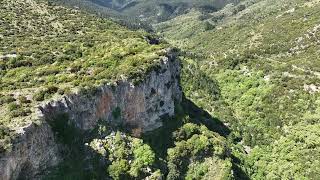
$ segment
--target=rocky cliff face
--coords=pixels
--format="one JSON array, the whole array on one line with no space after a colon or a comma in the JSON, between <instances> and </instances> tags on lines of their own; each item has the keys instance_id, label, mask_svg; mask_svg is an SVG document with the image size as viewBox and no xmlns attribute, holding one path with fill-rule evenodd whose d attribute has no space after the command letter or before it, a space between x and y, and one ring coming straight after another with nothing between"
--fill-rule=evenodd
<instances>
[{"instance_id":1,"label":"rocky cliff face","mask_svg":"<svg viewBox=\"0 0 320 180\"><path fill-rule=\"evenodd\" d=\"M50 127L47 123L43 123L39 126L35 124L31 124L24 128L24 132L23 132L18 136L13 143L13 147L11 151L4 154L0 154L0 180L7 180L16 179L19 177L22 179L37 179L37 174L44 170L48 167L55 165L61 160L59 155L59 145L55 141L54 134Z\"/></svg>"},{"instance_id":2,"label":"rocky cliff face","mask_svg":"<svg viewBox=\"0 0 320 180\"><path fill-rule=\"evenodd\" d=\"M173 51L169 51L167 56L161 59L159 66L148 74L142 83L135 85L127 80L118 81L116 85L107 85L97 88L95 92L90 92L86 94L78 93L64 97L58 100L53 101L44 104L39 107L39 117L42 121L41 125L29 124L15 141L12 151L5 154L0 157L0 179L6 180L12 179L16 179L20 176L34 178L40 172L46 168L58 163L60 159L59 150L59 144L55 139L54 133L49 124L54 123L53 121L57 119L58 115L65 114L68 118L68 123L72 123L75 127L83 131L89 131L96 127L99 120L106 121L112 125L122 125L131 131L133 135L139 136L144 132L154 130L162 125L161 117L174 115L174 108L175 102L181 101L182 93L179 85L180 65Z\"/></svg>"}]
</instances>

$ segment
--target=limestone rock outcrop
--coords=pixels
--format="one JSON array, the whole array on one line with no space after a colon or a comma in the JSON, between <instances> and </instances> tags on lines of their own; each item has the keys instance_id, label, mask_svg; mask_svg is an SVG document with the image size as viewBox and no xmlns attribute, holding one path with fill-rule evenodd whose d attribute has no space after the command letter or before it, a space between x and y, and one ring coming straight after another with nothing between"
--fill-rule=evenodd
<instances>
[{"instance_id":1,"label":"limestone rock outcrop","mask_svg":"<svg viewBox=\"0 0 320 180\"><path fill-rule=\"evenodd\" d=\"M159 66L147 74L144 80L136 85L129 80L120 80L114 85L107 85L99 87L93 92L86 94L80 92L71 95L67 95L57 100L45 103L39 107L38 116L41 120L41 124L37 125L33 123L23 129L23 131L14 141L12 150L4 154L0 154L0 179L5 180L16 179L20 176L24 176L34 179L39 173L47 168L57 164L61 158L59 151L60 144L57 141L53 131L50 125L57 118L59 114L65 114L68 118L68 123L72 123L74 126L82 131L89 131L95 128L99 121L105 121L112 125L120 125L131 131L134 136L139 136L144 132L153 130L162 126L161 118L164 116L170 116L174 115L174 107L176 102L179 103L182 98L182 92L179 84L180 74L180 63L177 59L176 54L173 50L168 50L167 55L160 60Z\"/></svg>"}]
</instances>

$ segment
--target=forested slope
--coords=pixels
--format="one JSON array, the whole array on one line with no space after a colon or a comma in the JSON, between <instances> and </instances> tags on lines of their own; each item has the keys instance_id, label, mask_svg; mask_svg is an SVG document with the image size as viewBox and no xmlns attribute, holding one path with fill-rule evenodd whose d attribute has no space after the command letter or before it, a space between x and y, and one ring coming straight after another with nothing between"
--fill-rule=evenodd
<instances>
[{"instance_id":1,"label":"forested slope","mask_svg":"<svg viewBox=\"0 0 320 180\"><path fill-rule=\"evenodd\" d=\"M319 50L320 40L319 1L302 1L298 0L290 1L256 0L254 1L244 1L237 5L228 5L220 11L212 13L204 13L196 10L166 22L155 25L156 30L173 44L185 51L183 82L184 91L188 97L215 116L227 123L244 146L248 154L243 156L245 161L248 174L254 179L291 179L316 179L320 176L319 163L320 144L319 139L320 66L319 61L320 54ZM213 93L212 88L216 89Z\"/></svg>"},{"instance_id":2,"label":"forested slope","mask_svg":"<svg viewBox=\"0 0 320 180\"><path fill-rule=\"evenodd\" d=\"M229 132L219 121L213 119L207 114L190 103L190 108L184 104L177 104L175 117L168 117L164 127L138 138L132 136L136 134L125 133L132 127L111 126L109 119L89 119L111 111L112 118L121 121L124 115L124 109L128 107L128 117L136 116L135 110L141 113L144 103L175 86L172 79L179 79L179 67L173 68L177 71L169 75L169 82L159 82L160 89L148 89L142 84L139 97L134 97L134 88L144 81L150 71L154 76L165 77L171 69L167 65L179 60L166 54L169 45L154 38L144 31L132 31L113 22L85 12L76 7L72 9L62 6L55 1L37 0L2 0L0 6L0 114L0 179L34 178L55 179L157 179L161 178L176 179L197 179L202 178L233 179L232 157L226 137ZM161 107L165 107L166 100L173 102L175 97L165 97L145 106L152 106L147 112L153 117L152 111L161 111ZM123 81L130 82L130 91L124 92L125 88L119 90L125 95L115 100L111 94L116 94L119 86L127 86ZM115 107L109 107L112 101L124 101L125 98L133 101L123 102L125 108ZM91 129L79 129L93 122L98 126ZM159 69L160 61L166 69ZM212 130L219 127L220 134ZM154 85L154 81L150 80L149 84ZM106 95L100 97L102 91ZM96 95L101 99L93 99ZM59 162L59 166L51 167ZM77 116L80 119L70 119ZM143 90L148 90L145 95ZM96 102L98 106L92 106Z\"/></svg>"},{"instance_id":3,"label":"forested slope","mask_svg":"<svg viewBox=\"0 0 320 180\"><path fill-rule=\"evenodd\" d=\"M229 3L239 3L239 0L200 0L196 1L190 0L172 0L170 1L164 0L100 0L51 0L49 1L61 3L68 6L85 10L99 15L104 17L111 18L116 21L126 26L131 28L136 29L142 28L149 31L152 31L152 24L169 20L179 15L184 14L188 12L192 9L196 9L200 11L209 12L214 12L219 10Z\"/></svg>"},{"instance_id":4,"label":"forested slope","mask_svg":"<svg viewBox=\"0 0 320 180\"><path fill-rule=\"evenodd\" d=\"M0 154L12 150L12 141L26 124L38 123L36 109L42 103L72 93L79 92L83 93L92 92L94 88L107 84L114 84L119 79L129 79L137 83L141 82L149 71L157 69L157 61L165 56L165 49L170 46L179 48L183 67L181 77L181 83L185 96L180 104L176 104L174 117L163 117L164 126L137 138L125 132L126 127L110 127L109 124L101 123L91 133L96 135L86 139L76 134L61 133L63 137L72 142L67 145L70 156L47 174L46 179L102 179L107 177L117 179L317 179L320 175L320 0L212 0L208 1L178 0L171 1L161 0L70 0L39 0L17 1L3 0L0 5L0 106ZM131 31L113 22L109 18L135 29L144 28L149 31L154 31L158 35L152 35L142 31ZM72 127L58 126L62 131L73 132ZM118 106L112 115L116 117L122 117ZM151 90L150 95L158 94ZM159 101L159 106L163 105L163 101Z\"/></svg>"}]
</instances>

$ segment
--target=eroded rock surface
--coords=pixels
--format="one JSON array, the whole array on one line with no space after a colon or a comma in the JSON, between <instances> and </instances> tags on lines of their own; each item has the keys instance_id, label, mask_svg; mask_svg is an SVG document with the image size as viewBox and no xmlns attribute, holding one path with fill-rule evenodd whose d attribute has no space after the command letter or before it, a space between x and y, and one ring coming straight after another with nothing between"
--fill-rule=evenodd
<instances>
[{"instance_id":1,"label":"eroded rock surface","mask_svg":"<svg viewBox=\"0 0 320 180\"><path fill-rule=\"evenodd\" d=\"M80 93L64 97L60 100L48 103L41 107L40 106L41 113L45 119L55 119L54 116L62 113L66 113L73 124L77 127L83 130L89 130L95 127L98 120L103 120L116 125L121 124L128 127L139 136L141 132L149 131L160 127L162 124L160 120L162 116L168 115L171 116L174 114L174 101L180 102L182 96L179 81L180 65L173 53L168 53L168 56L162 59L159 65L159 67L148 74L143 82L135 85L129 81L124 80L118 81L116 86L107 85L98 88L96 92L91 94L82 94Z\"/></svg>"},{"instance_id":2,"label":"eroded rock surface","mask_svg":"<svg viewBox=\"0 0 320 180\"><path fill-rule=\"evenodd\" d=\"M63 98L46 103L39 107L38 115L41 120L41 125L36 125L33 123L23 129L23 131L14 141L12 151L0 155L0 179L4 180L15 179L19 177L35 179L39 173L47 168L57 164L62 159L59 150L60 145L57 141L53 131L49 124L56 119L59 114L67 114L69 121L76 127L83 131L91 130L96 127L99 120L106 121L112 125L122 125L131 131L134 136L139 136L144 132L154 130L162 125L161 117L174 115L174 108L175 102L181 101L182 95L181 88L179 84L180 68L180 64L176 57L175 52L169 50L167 56L161 59L159 66L147 75L144 81L135 85L129 80L124 80L118 81L116 85L107 85L97 88L95 92L90 92L86 94L81 93L81 92L63 97Z\"/></svg>"}]
</instances>

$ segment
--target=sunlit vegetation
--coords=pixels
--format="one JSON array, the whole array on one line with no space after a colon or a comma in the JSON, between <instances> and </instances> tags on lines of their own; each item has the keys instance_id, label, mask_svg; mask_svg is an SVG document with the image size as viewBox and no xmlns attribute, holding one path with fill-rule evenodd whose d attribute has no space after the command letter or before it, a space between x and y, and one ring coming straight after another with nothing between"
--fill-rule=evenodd
<instances>
[{"instance_id":1,"label":"sunlit vegetation","mask_svg":"<svg viewBox=\"0 0 320 180\"><path fill-rule=\"evenodd\" d=\"M80 0L56 0L56 1L65 3L74 6L79 7L104 16L111 17L119 22L123 23L127 26L135 28L135 27L146 28L150 31L153 23L162 22L173 18L179 15L189 12L191 8L197 9L201 11L208 12L212 12L216 11L220 9L229 3L238 3L240 0L226 0L222 1L218 0L199 0L195 1L191 0L169 0L171 1L163 0L103 0L105 1L97 0L86 1Z\"/></svg>"},{"instance_id":2,"label":"sunlit vegetation","mask_svg":"<svg viewBox=\"0 0 320 180\"><path fill-rule=\"evenodd\" d=\"M257 179L292 179L290 178L299 179L317 179L320 175L320 162L318 158L320 154L320 142L319 123L314 124L304 123L300 123L294 126L286 127L284 135L274 142L268 147L259 147L254 149L250 155L248 161L248 171L252 173L252 178Z\"/></svg>"},{"instance_id":3,"label":"sunlit vegetation","mask_svg":"<svg viewBox=\"0 0 320 180\"><path fill-rule=\"evenodd\" d=\"M177 106L177 112L176 116L164 120L164 126L155 131L146 133L141 139L132 137L128 134L113 131L103 138L95 139L89 143L89 147L107 162L103 164L106 170L105 174L115 179L142 179L146 178L153 179L163 178L172 180L177 179L231 179L234 177L232 164L231 153L228 142L226 138L211 130L201 122L202 116L200 113L196 116L193 114L188 115L188 108L184 101L182 107ZM209 124L215 125L212 120ZM195 109L189 109L191 111L198 111ZM195 116L194 118L190 118L190 116ZM103 128L108 130L108 127Z\"/></svg>"},{"instance_id":4,"label":"sunlit vegetation","mask_svg":"<svg viewBox=\"0 0 320 180\"><path fill-rule=\"evenodd\" d=\"M320 98L318 89L320 85L319 42L319 2L297 0L291 1L259 0L243 1L237 5L228 5L220 11L212 13L193 11L155 26L158 31L170 42L185 51L183 59L184 67L182 78L182 85L187 97L219 119L225 122L233 131L232 136L238 145L245 147L246 153L240 155L235 152L245 163L244 168L252 179L311 179L319 176L318 161L319 146L316 141L309 142L310 138L319 140L319 134L315 133L314 129L320 130L315 124L319 123L318 103ZM307 158L313 151L314 164ZM297 140L298 134L305 134ZM310 131L302 127L310 127Z\"/></svg>"},{"instance_id":5,"label":"sunlit vegetation","mask_svg":"<svg viewBox=\"0 0 320 180\"><path fill-rule=\"evenodd\" d=\"M230 159L223 160L228 157L230 152L227 147L225 139L219 135L207 129L204 125L200 126L191 123L187 123L174 133L175 143L175 147L168 149L168 168L169 172L167 178L168 179L232 179L232 171Z\"/></svg>"},{"instance_id":6,"label":"sunlit vegetation","mask_svg":"<svg viewBox=\"0 0 320 180\"><path fill-rule=\"evenodd\" d=\"M149 34L142 31L131 31L109 20L88 14L93 13L101 17L110 17L134 29L144 28L149 31L151 27L162 37L173 45L181 49L182 70L181 83L186 98L182 104L176 106L176 116L165 121L164 126L139 138L133 137L129 134L105 127L106 133L89 142L87 147L100 157L88 170L87 154L81 152L84 148L82 141L69 152L81 153L80 162L73 160L63 162L58 168L58 173L53 172L53 177L79 179L107 177L114 179L301 179L318 179L320 175L320 50L320 0L230 0L226 1L208 0L195 1L191 0L145 0L137 1L119 0L93 1L73 0L28 0L3 0L0 5L0 115L0 154L11 148L10 140L15 134L14 129L36 120L34 113L38 104L78 91L87 92L98 86L115 82L120 79L130 79L135 83L141 82L149 71L157 67L157 60L164 55L168 45L159 40L160 43L148 43ZM71 145L78 135L72 134L75 129L62 124L62 126L52 126L64 144ZM117 119L122 116L120 107L113 107L112 117ZM75 8L70 9L54 4L58 2Z\"/></svg>"},{"instance_id":7,"label":"sunlit vegetation","mask_svg":"<svg viewBox=\"0 0 320 180\"><path fill-rule=\"evenodd\" d=\"M182 103L176 106L176 116L163 119L163 126L153 131L144 133L140 138L134 137L121 128L116 130L104 122L101 121L89 137L84 138L71 126L66 125L67 118L63 116L58 118L52 126L54 130L59 136L59 140L69 147L67 159L58 166L50 170L49 175L45 179L102 179L107 177L114 179L172 179L216 179L218 180L233 179L238 172L234 171L233 159L229 142L226 138L214 131L214 128L219 127L221 131L227 133L226 127L221 127L218 121L215 121L203 111L192 105L188 100L184 99Z\"/></svg>"},{"instance_id":8,"label":"sunlit vegetation","mask_svg":"<svg viewBox=\"0 0 320 180\"><path fill-rule=\"evenodd\" d=\"M150 147L141 140L136 138L131 137L125 134L118 131L119 132L113 133L103 139L96 139L91 142L90 146L108 160L109 165L106 170L110 176L114 179L129 179L136 178L140 179L148 177L148 178L155 179L162 177L160 170L154 168L155 162L155 154Z\"/></svg>"},{"instance_id":9,"label":"sunlit vegetation","mask_svg":"<svg viewBox=\"0 0 320 180\"><path fill-rule=\"evenodd\" d=\"M144 75L157 67L157 63L161 56L165 55L166 44L151 45L145 37L147 33L131 31L106 19L102 19L78 10L65 8L43 0L19 1L3 0L0 5L0 79L0 125L10 129L22 126L36 118L32 116L36 110L36 106L42 102L66 94L72 93L78 89L89 89L124 79L130 79L135 83L139 83L144 79Z\"/></svg>"}]
</instances>

